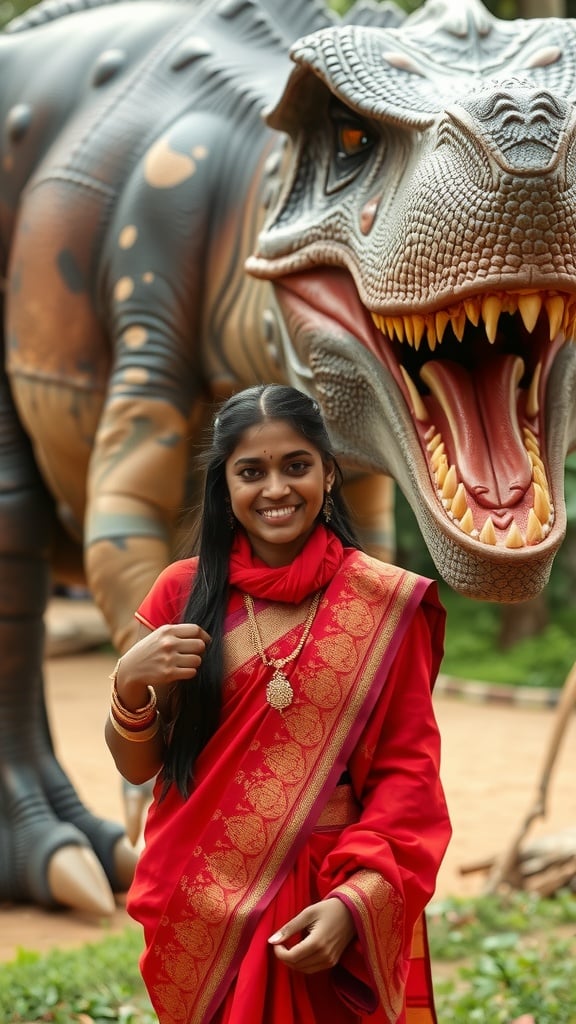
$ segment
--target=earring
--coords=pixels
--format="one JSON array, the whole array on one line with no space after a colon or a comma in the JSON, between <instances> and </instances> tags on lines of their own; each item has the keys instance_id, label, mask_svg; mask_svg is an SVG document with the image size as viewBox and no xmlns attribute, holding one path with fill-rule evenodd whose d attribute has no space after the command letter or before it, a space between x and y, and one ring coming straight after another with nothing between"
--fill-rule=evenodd
<instances>
[{"instance_id":1,"label":"earring","mask_svg":"<svg viewBox=\"0 0 576 1024\"><path fill-rule=\"evenodd\" d=\"M232 508L230 498L227 496L225 500L226 514L227 522L229 527L231 531L234 531L236 526L236 520Z\"/></svg>"},{"instance_id":2,"label":"earring","mask_svg":"<svg viewBox=\"0 0 576 1024\"><path fill-rule=\"evenodd\" d=\"M334 507L334 501L329 491L326 491L324 501L322 512L324 519L325 523L329 524L332 518L333 511Z\"/></svg>"}]
</instances>

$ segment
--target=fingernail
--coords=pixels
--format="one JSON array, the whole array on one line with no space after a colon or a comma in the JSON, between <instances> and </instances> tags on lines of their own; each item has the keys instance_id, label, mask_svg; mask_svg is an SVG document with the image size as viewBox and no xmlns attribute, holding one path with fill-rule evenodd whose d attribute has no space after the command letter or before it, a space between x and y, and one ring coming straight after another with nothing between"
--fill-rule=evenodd
<instances>
[{"instance_id":1,"label":"fingernail","mask_svg":"<svg viewBox=\"0 0 576 1024\"><path fill-rule=\"evenodd\" d=\"M282 934L279 930L269 937L268 941L272 943L280 941L282 937Z\"/></svg>"}]
</instances>

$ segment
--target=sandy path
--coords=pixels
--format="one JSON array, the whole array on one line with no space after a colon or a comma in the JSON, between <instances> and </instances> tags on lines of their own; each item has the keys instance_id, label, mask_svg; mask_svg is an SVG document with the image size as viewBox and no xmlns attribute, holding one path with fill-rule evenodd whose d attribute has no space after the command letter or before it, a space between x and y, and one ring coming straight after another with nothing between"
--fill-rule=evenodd
<instances>
[{"instance_id":1,"label":"sandy path","mask_svg":"<svg viewBox=\"0 0 576 1024\"><path fill-rule=\"evenodd\" d=\"M451 894L472 895L481 891L482 874L462 876L459 867L505 851L532 801L554 719L554 711L471 703L457 698L437 696L436 710L443 737L443 778L454 826L454 837L439 876L437 894L442 897ZM103 739L103 723L108 709L109 675L115 661L112 655L100 651L79 656L54 658L47 662L47 690L55 743L61 760L87 805L102 816L122 821L121 789L115 769ZM69 912L47 913L33 907L0 907L0 960L12 959L19 947L41 950L96 941L112 929L124 928L130 920L121 906L109 922L90 920ZM573 716L562 746L551 790L551 802L546 822L530 834L554 832L576 824L576 787L574 783L574 752L576 748L576 716Z\"/></svg>"}]
</instances>

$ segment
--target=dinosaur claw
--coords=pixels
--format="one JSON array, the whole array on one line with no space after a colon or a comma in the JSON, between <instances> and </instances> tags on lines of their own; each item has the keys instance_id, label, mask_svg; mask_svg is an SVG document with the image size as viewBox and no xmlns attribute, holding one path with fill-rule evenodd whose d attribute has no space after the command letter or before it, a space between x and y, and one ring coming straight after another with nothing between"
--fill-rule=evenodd
<instances>
[{"instance_id":1,"label":"dinosaur claw","mask_svg":"<svg viewBox=\"0 0 576 1024\"><path fill-rule=\"evenodd\" d=\"M135 847L141 835L143 822L152 797L151 787L147 785L133 785L125 783L123 787L123 795L124 817L127 837Z\"/></svg>"},{"instance_id":2,"label":"dinosaur claw","mask_svg":"<svg viewBox=\"0 0 576 1024\"><path fill-rule=\"evenodd\" d=\"M114 867L118 891L124 892L128 890L132 882L138 857L138 851L133 843L132 845L127 836L123 836L117 842L114 847L113 854Z\"/></svg>"},{"instance_id":3,"label":"dinosaur claw","mask_svg":"<svg viewBox=\"0 0 576 1024\"><path fill-rule=\"evenodd\" d=\"M73 845L58 848L50 859L47 876L52 897L57 903L70 908L92 914L111 916L115 909L115 900L106 875L98 859L91 849L81 846Z\"/></svg>"}]
</instances>

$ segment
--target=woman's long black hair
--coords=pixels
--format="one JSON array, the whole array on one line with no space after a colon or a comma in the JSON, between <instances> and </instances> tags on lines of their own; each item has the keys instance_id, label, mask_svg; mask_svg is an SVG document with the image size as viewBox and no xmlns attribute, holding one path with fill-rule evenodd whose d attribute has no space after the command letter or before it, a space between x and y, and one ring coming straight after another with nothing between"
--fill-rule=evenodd
<instances>
[{"instance_id":1,"label":"woman's long black hair","mask_svg":"<svg viewBox=\"0 0 576 1024\"><path fill-rule=\"evenodd\" d=\"M235 394L220 409L213 423L212 444L205 454L204 496L193 550L199 555L198 568L184 615L184 621L200 624L212 637L198 673L191 681L175 684L171 694L172 717L164 766L164 793L173 782L186 799L189 792L195 760L217 727L221 706L221 691L223 676L223 628L227 604L229 558L234 535L234 529L225 474L226 463L245 431L268 420L282 420L287 422L317 449L325 466L334 465L335 478L331 494L334 503L329 527L346 547L360 548L341 494L342 477L318 403L297 389L288 386L272 384L256 386Z\"/></svg>"}]
</instances>

